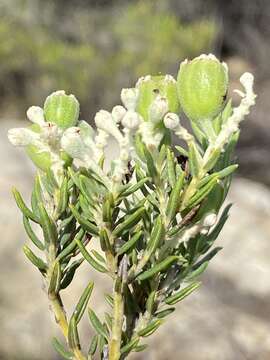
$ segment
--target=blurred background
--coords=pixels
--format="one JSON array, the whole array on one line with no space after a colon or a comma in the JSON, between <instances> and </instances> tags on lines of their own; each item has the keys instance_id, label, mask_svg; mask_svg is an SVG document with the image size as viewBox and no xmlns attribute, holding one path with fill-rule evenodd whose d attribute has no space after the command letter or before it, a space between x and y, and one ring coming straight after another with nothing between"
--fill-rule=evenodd
<instances>
[{"instance_id":1,"label":"blurred background","mask_svg":"<svg viewBox=\"0 0 270 360\"><path fill-rule=\"evenodd\" d=\"M45 295L41 288L41 279L24 258L21 248L25 240L19 214L10 195L11 184L16 185L29 199L34 170L22 152L9 145L6 138L7 128L24 125L26 109L32 105L42 106L45 97L54 90L63 89L76 95L81 104L81 118L91 122L96 111L102 108L109 110L120 101L119 96L121 88L133 86L139 76L161 72L176 75L180 61L205 53L212 52L228 63L231 82L230 94L236 103L240 100L232 94L232 89L239 88L239 78L244 71L254 72L256 80L257 105L243 125L237 156L240 167L228 200L234 203L231 215L219 242L224 249L213 262L203 280L203 288L180 305L177 313L173 315L150 342L149 350L143 354L133 354L130 359L169 360L175 359L194 360L270 360L270 260L270 81L270 1L266 0L152 0L0 0L0 159L2 168L0 174L0 230L2 235L0 249L0 360L55 360L60 359L51 348L50 337L58 332L50 317ZM65 301L72 306L90 277L97 279L94 305L101 313L105 308L102 295L108 285L86 266L78 273L72 294L64 294ZM87 324L83 324L81 329L87 344L90 334Z\"/></svg>"}]
</instances>

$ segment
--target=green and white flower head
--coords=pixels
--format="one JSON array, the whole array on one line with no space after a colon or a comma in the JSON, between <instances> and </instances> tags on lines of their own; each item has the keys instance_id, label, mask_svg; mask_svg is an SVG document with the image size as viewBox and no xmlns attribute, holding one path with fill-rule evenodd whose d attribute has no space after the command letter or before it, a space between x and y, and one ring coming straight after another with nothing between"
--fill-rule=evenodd
<instances>
[{"instance_id":1,"label":"green and white flower head","mask_svg":"<svg viewBox=\"0 0 270 360\"><path fill-rule=\"evenodd\" d=\"M180 108L177 93L176 82L174 78L170 75L164 75L152 76L148 75L140 78L137 83L136 87L139 91L138 103L136 110L141 114L145 121L152 121L156 123L162 120L163 117L168 111L176 113L179 113Z\"/></svg>"},{"instance_id":2,"label":"green and white flower head","mask_svg":"<svg viewBox=\"0 0 270 360\"><path fill-rule=\"evenodd\" d=\"M78 100L76 99L74 95L68 95L62 90L54 92L49 96L48 96L44 104L44 115L45 121L55 123L59 128L64 130L68 128L77 124L79 118L79 114L80 108Z\"/></svg>"},{"instance_id":3,"label":"green and white flower head","mask_svg":"<svg viewBox=\"0 0 270 360\"><path fill-rule=\"evenodd\" d=\"M213 55L204 55L181 66L178 82L180 99L184 112L189 116L193 130L191 134L180 121L179 113L180 109L176 82L171 76L145 77L139 80L135 88L122 90L121 96L124 106L116 105L111 112L100 110L95 117L95 130L85 121L78 121L78 101L62 91L53 93L45 102L45 113L40 107L32 107L26 112L33 125L27 128L9 130L9 139L14 145L24 146L37 167L45 171L37 174L30 208L26 205L18 191L14 189L14 197L24 216L24 226L30 239L43 253L41 258L25 245L24 250L27 257L42 274L52 311L66 339L67 351L56 338L54 344L59 353L78 360L95 357L119 360L139 349L141 339L157 330L165 317L174 311L174 304L182 300L200 285L196 278L206 269L209 262L219 249L212 247L228 216L229 205L219 214L231 182L231 176L237 167L233 160L233 150L238 138L239 125L254 104L256 96L253 91L253 76L247 72L239 79L244 89L235 91L242 97L239 106L233 108L230 101L223 107L227 70ZM66 317L61 292L72 280L74 272L84 258L91 267L112 279L112 294L105 295L113 311L105 314L105 324L89 307L89 319L102 341L94 337L87 353L81 348L77 326L88 305L94 285L91 281L84 290L71 316ZM112 137L116 141L117 153L110 154L105 150ZM43 232L43 238L36 236L31 221L40 224ZM92 237L99 241L100 249L85 248ZM174 146L171 142L171 131L181 140L181 146ZM69 158L73 160L70 171L64 171ZM179 163L178 152L185 156L185 164ZM52 169L58 183L54 181L47 169Z\"/></svg>"},{"instance_id":4,"label":"green and white flower head","mask_svg":"<svg viewBox=\"0 0 270 360\"><path fill-rule=\"evenodd\" d=\"M190 61L186 60L180 64L177 80L177 86L178 94L181 106L182 109L190 120L195 122L213 119L223 108L228 88L228 72L227 65L220 62L213 54L206 55L204 54Z\"/></svg>"},{"instance_id":5,"label":"green and white flower head","mask_svg":"<svg viewBox=\"0 0 270 360\"><path fill-rule=\"evenodd\" d=\"M64 91L57 91L48 96L45 102L44 111L41 107L35 106L31 106L27 111L27 117L33 124L27 128L11 129L8 133L8 137L11 143L16 146L21 146L25 147L27 154L33 162L40 170L45 171L52 169L55 175L56 179L60 180L64 167L71 163L71 158L61 149L61 139L65 129L74 123L77 123L79 112L79 104L76 98L72 95L66 95Z\"/></svg>"}]
</instances>

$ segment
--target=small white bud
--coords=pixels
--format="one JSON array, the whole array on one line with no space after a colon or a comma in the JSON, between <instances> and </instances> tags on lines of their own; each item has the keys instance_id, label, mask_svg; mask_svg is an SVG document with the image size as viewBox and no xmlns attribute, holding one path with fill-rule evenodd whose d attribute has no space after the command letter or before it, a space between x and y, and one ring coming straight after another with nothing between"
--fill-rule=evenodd
<instances>
[{"instance_id":1,"label":"small white bud","mask_svg":"<svg viewBox=\"0 0 270 360\"><path fill-rule=\"evenodd\" d=\"M114 107L112 110L112 116L113 120L117 123L121 122L127 111L126 110L123 106L119 105L115 106Z\"/></svg>"},{"instance_id":2,"label":"small white bud","mask_svg":"<svg viewBox=\"0 0 270 360\"><path fill-rule=\"evenodd\" d=\"M137 104L139 92L140 91L136 88L126 88L121 90L121 100L126 108L129 110L135 110Z\"/></svg>"},{"instance_id":3,"label":"small white bud","mask_svg":"<svg viewBox=\"0 0 270 360\"><path fill-rule=\"evenodd\" d=\"M245 89L247 93L253 92L254 77L251 73L247 72L246 72L240 77L240 81L243 86Z\"/></svg>"},{"instance_id":4,"label":"small white bud","mask_svg":"<svg viewBox=\"0 0 270 360\"><path fill-rule=\"evenodd\" d=\"M139 114L134 111L128 110L130 111L127 111L123 119L122 120L122 125L127 128L130 129L137 129L140 124L142 120L142 118Z\"/></svg>"},{"instance_id":5,"label":"small white bud","mask_svg":"<svg viewBox=\"0 0 270 360\"><path fill-rule=\"evenodd\" d=\"M104 110L101 110L97 112L95 116L95 123L97 127L98 128L103 130L106 131L110 125L111 125L113 121L112 116L109 112Z\"/></svg>"},{"instance_id":6,"label":"small white bud","mask_svg":"<svg viewBox=\"0 0 270 360\"><path fill-rule=\"evenodd\" d=\"M168 111L168 102L166 98L167 97L157 96L150 106L149 111L149 115L150 121L154 122L152 123L157 123L162 120L162 119L164 116Z\"/></svg>"},{"instance_id":7,"label":"small white bud","mask_svg":"<svg viewBox=\"0 0 270 360\"><path fill-rule=\"evenodd\" d=\"M178 115L174 113L167 113L164 118L164 123L165 127L172 130L178 128L176 127L180 124L180 120Z\"/></svg>"},{"instance_id":8,"label":"small white bud","mask_svg":"<svg viewBox=\"0 0 270 360\"><path fill-rule=\"evenodd\" d=\"M29 120L34 123L39 124L39 125L44 124L45 120L44 117L44 113L42 108L37 106L31 106L27 111L27 113L26 113Z\"/></svg>"},{"instance_id":9,"label":"small white bud","mask_svg":"<svg viewBox=\"0 0 270 360\"><path fill-rule=\"evenodd\" d=\"M210 214L209 214L205 217L203 221L203 225L204 227L208 227L208 228L213 226L213 224L214 226L217 220L217 215L213 213L212 213Z\"/></svg>"},{"instance_id":10,"label":"small white bud","mask_svg":"<svg viewBox=\"0 0 270 360\"><path fill-rule=\"evenodd\" d=\"M82 160L85 158L86 152L86 147L84 142L83 141L80 132L82 131L77 127L69 127L64 133L61 139L61 146L71 157L76 158Z\"/></svg>"},{"instance_id":11,"label":"small white bud","mask_svg":"<svg viewBox=\"0 0 270 360\"><path fill-rule=\"evenodd\" d=\"M31 144L36 141L39 137L39 135L29 129L23 128L13 128L15 129L10 129L8 132L8 138L11 143L15 146L26 146Z\"/></svg>"}]
</instances>

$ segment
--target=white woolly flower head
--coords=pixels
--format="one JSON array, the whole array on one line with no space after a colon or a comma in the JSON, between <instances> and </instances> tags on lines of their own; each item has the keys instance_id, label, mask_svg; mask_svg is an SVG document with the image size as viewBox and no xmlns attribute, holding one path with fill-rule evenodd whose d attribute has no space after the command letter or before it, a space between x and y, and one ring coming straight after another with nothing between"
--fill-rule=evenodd
<instances>
[{"instance_id":1,"label":"white woolly flower head","mask_svg":"<svg viewBox=\"0 0 270 360\"><path fill-rule=\"evenodd\" d=\"M164 118L163 122L164 122L165 127L172 130L177 128L180 123L180 120L178 115L174 113L167 113Z\"/></svg>"},{"instance_id":2,"label":"white woolly flower head","mask_svg":"<svg viewBox=\"0 0 270 360\"><path fill-rule=\"evenodd\" d=\"M151 122L156 123L163 119L164 115L168 112L169 109L168 102L167 98L162 96L158 95L154 100L150 106L149 111L149 118Z\"/></svg>"},{"instance_id":3,"label":"white woolly flower head","mask_svg":"<svg viewBox=\"0 0 270 360\"><path fill-rule=\"evenodd\" d=\"M40 125L44 124L45 121L44 116L44 112L42 108L38 106L31 106L27 111L27 118L32 122L36 124Z\"/></svg>"},{"instance_id":4,"label":"white woolly flower head","mask_svg":"<svg viewBox=\"0 0 270 360\"><path fill-rule=\"evenodd\" d=\"M81 131L80 128L76 127L71 127L66 130L63 135L61 139L61 145L62 149L66 151L71 157L76 158L82 160L85 158L86 152L86 147L81 135Z\"/></svg>"},{"instance_id":5,"label":"white woolly flower head","mask_svg":"<svg viewBox=\"0 0 270 360\"><path fill-rule=\"evenodd\" d=\"M105 110L101 110L97 112L94 119L97 127L98 128L104 130L105 132L113 121L111 113Z\"/></svg>"},{"instance_id":6,"label":"white woolly flower head","mask_svg":"<svg viewBox=\"0 0 270 360\"><path fill-rule=\"evenodd\" d=\"M39 139L39 135L29 129L25 128L13 128L8 131L8 138L12 145L17 146L27 146L34 143L35 141Z\"/></svg>"},{"instance_id":7,"label":"white woolly flower head","mask_svg":"<svg viewBox=\"0 0 270 360\"><path fill-rule=\"evenodd\" d=\"M139 93L139 89L135 88L123 88L121 92L121 100L126 108L129 110L135 110L137 104Z\"/></svg>"},{"instance_id":8,"label":"white woolly flower head","mask_svg":"<svg viewBox=\"0 0 270 360\"><path fill-rule=\"evenodd\" d=\"M41 131L40 132L40 140L45 143L54 148L59 147L61 137L63 132L56 124L48 122L45 122L44 124L40 126Z\"/></svg>"},{"instance_id":9,"label":"white woolly flower head","mask_svg":"<svg viewBox=\"0 0 270 360\"><path fill-rule=\"evenodd\" d=\"M217 215L214 213L210 213L206 215L203 221L203 226L208 228L214 226L217 220Z\"/></svg>"},{"instance_id":10,"label":"white woolly flower head","mask_svg":"<svg viewBox=\"0 0 270 360\"><path fill-rule=\"evenodd\" d=\"M143 120L141 116L137 112L129 110L129 112L128 110L122 120L122 125L127 128L131 130L137 129L140 124Z\"/></svg>"},{"instance_id":11,"label":"white woolly flower head","mask_svg":"<svg viewBox=\"0 0 270 360\"><path fill-rule=\"evenodd\" d=\"M125 115L127 111L124 107L120 105L117 105L113 107L112 112L112 116L113 120L117 123L120 123Z\"/></svg>"}]
</instances>

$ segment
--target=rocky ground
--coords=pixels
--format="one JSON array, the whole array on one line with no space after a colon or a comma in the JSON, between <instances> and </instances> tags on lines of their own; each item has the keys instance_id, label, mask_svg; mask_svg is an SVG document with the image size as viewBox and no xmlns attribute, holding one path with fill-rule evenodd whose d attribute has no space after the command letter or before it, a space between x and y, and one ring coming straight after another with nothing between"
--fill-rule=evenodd
<instances>
[{"instance_id":1,"label":"rocky ground","mask_svg":"<svg viewBox=\"0 0 270 360\"><path fill-rule=\"evenodd\" d=\"M203 287L178 306L178 311L171 316L155 336L149 342L149 350L142 355L136 354L130 357L134 360L170 360L174 359L193 360L268 360L270 356L270 306L269 302L270 290L270 238L270 192L264 185L241 178L235 178L228 200L234 203L229 220L219 241L224 250L213 260L207 272L203 277ZM59 359L51 348L50 338L57 331L49 314L46 297L41 288L42 283L39 275L26 260L21 250L25 240L19 212L16 208L10 194L10 188L12 184L18 187L25 197L29 197L33 173L31 165L26 159L23 153L8 144L6 138L6 130L19 124L2 121L0 127L0 159L2 166L0 178L0 231L2 235L0 243L0 360L54 360ZM77 276L72 297L64 294L65 301L70 305L77 298L89 279L95 279L96 285L92 305L100 314L105 307L102 296L108 284L86 265ZM90 334L86 324L82 324L85 339Z\"/></svg>"}]
</instances>

